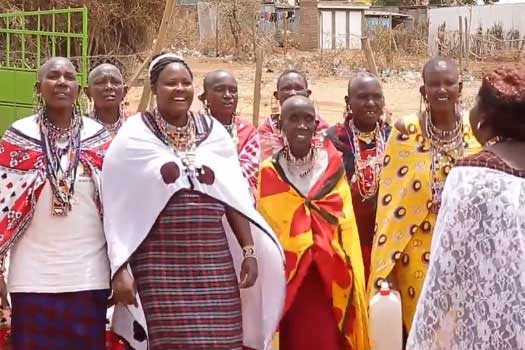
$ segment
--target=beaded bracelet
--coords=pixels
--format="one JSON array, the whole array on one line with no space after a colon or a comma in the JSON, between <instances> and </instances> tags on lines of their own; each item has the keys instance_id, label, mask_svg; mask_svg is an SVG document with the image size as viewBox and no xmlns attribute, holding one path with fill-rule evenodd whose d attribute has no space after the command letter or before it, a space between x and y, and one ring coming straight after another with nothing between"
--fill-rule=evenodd
<instances>
[{"instance_id":1,"label":"beaded bracelet","mask_svg":"<svg viewBox=\"0 0 525 350\"><path fill-rule=\"evenodd\" d=\"M243 247L242 246L243 253L243 257L244 259L249 258L256 258L256 249L254 245L248 245Z\"/></svg>"}]
</instances>

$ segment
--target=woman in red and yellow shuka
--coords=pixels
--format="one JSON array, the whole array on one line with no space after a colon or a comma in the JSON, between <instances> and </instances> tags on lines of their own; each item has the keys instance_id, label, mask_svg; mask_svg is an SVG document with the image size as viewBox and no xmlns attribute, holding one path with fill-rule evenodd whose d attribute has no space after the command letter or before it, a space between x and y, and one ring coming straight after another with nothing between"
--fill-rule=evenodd
<instances>
[{"instance_id":1,"label":"woman in red and yellow shuka","mask_svg":"<svg viewBox=\"0 0 525 350\"><path fill-rule=\"evenodd\" d=\"M306 97L294 96L283 104L280 125L286 142L282 150L262 164L259 179L258 209L276 233L284 249L286 258L287 293L284 312L280 328L280 350L328 350L351 349L358 350L369 349L364 271L357 228L353 211L350 190L345 177L343 160L329 140L314 145L312 141L316 127L315 110L311 102Z\"/></svg>"}]
</instances>

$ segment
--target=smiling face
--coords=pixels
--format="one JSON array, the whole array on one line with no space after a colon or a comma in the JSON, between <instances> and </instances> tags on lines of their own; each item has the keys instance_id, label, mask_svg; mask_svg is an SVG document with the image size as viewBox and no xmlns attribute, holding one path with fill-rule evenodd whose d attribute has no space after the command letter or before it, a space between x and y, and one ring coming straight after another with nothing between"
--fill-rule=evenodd
<instances>
[{"instance_id":1,"label":"smiling face","mask_svg":"<svg viewBox=\"0 0 525 350\"><path fill-rule=\"evenodd\" d=\"M383 113L385 102L381 85L377 78L367 75L363 75L355 78L349 85L347 101L348 105L352 112L352 117L357 128L362 131L369 131L373 130Z\"/></svg>"},{"instance_id":2,"label":"smiling face","mask_svg":"<svg viewBox=\"0 0 525 350\"><path fill-rule=\"evenodd\" d=\"M156 83L151 89L156 96L158 109L163 116L168 116L178 118L186 116L192 104L194 95L193 81L190 73L182 63L177 62L168 64L160 73Z\"/></svg>"},{"instance_id":3,"label":"smiling face","mask_svg":"<svg viewBox=\"0 0 525 350\"><path fill-rule=\"evenodd\" d=\"M307 156L312 146L312 142L317 126L315 109L312 102L307 97L301 96L294 96L287 99L283 105L281 111L281 118L280 123L281 129L289 144L291 153L298 158L303 158Z\"/></svg>"},{"instance_id":4,"label":"smiling face","mask_svg":"<svg viewBox=\"0 0 525 350\"><path fill-rule=\"evenodd\" d=\"M205 91L201 98L202 100L206 102L212 115L222 123L227 124L231 123L231 119L237 108L238 100L238 89L236 80L230 73L223 71L217 71L208 74L204 81L204 89Z\"/></svg>"},{"instance_id":5,"label":"smiling face","mask_svg":"<svg viewBox=\"0 0 525 350\"><path fill-rule=\"evenodd\" d=\"M57 109L71 109L77 99L79 92L79 85L77 81L77 76L75 68L71 62L65 58L57 57L49 60L39 70L38 81L36 85L37 92L40 93L46 105L46 108Z\"/></svg>"},{"instance_id":6,"label":"smiling face","mask_svg":"<svg viewBox=\"0 0 525 350\"><path fill-rule=\"evenodd\" d=\"M456 65L452 61L444 60L431 61L431 62L425 66L423 73L424 84L421 88L421 93L423 97L429 104L432 112L437 113L447 113L455 110L455 105L457 104L461 91L461 85L459 81L459 73Z\"/></svg>"},{"instance_id":7,"label":"smiling face","mask_svg":"<svg viewBox=\"0 0 525 350\"><path fill-rule=\"evenodd\" d=\"M127 88L124 84L122 75L118 68L110 64L103 64L96 67L91 73L89 79L89 85L86 91L87 96L93 100L95 109L99 109L118 108L122 102L127 92Z\"/></svg>"}]
</instances>

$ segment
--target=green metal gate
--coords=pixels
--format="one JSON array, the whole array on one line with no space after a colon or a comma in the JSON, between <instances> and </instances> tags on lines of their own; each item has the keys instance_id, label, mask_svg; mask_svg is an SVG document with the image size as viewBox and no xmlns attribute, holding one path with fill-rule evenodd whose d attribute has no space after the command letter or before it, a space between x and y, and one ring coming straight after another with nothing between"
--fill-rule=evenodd
<instances>
[{"instance_id":1,"label":"green metal gate","mask_svg":"<svg viewBox=\"0 0 525 350\"><path fill-rule=\"evenodd\" d=\"M88 48L88 10L85 8L44 10L25 12L14 12L0 14L0 135L16 119L30 115L33 109L33 94L38 68L47 58L55 56L62 56L70 58L76 66L81 84L85 87L87 79L88 62L87 58Z\"/></svg>"}]
</instances>

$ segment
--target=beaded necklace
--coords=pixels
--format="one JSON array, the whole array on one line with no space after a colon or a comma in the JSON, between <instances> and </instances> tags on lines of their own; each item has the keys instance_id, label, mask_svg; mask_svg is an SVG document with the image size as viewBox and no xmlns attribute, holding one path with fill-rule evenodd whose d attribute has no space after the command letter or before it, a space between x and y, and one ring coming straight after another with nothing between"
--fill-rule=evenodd
<instances>
[{"instance_id":1,"label":"beaded necklace","mask_svg":"<svg viewBox=\"0 0 525 350\"><path fill-rule=\"evenodd\" d=\"M72 210L72 201L77 172L80 161L80 149L82 122L82 116L75 110L69 128L60 128L54 125L48 118L44 112L40 113L38 117L38 124L40 129L42 146L44 157L46 176L50 183L53 191L52 202L52 216L67 216L68 212Z\"/></svg>"},{"instance_id":2,"label":"beaded necklace","mask_svg":"<svg viewBox=\"0 0 525 350\"><path fill-rule=\"evenodd\" d=\"M460 113L456 113L457 118L455 126L452 130L442 130L438 128L433 124L430 111L427 109L425 117L426 128L426 132L430 142L430 150L432 159L431 164L431 181L432 203L431 209L434 213L438 212L441 205L441 195L444 187L445 177L458 160L463 157L464 149L463 137L464 133L464 127ZM440 171L444 176L439 175Z\"/></svg>"},{"instance_id":3,"label":"beaded necklace","mask_svg":"<svg viewBox=\"0 0 525 350\"><path fill-rule=\"evenodd\" d=\"M119 108L119 113L117 121L113 123L106 123L102 121L102 120L94 110L93 114L93 119L105 127L112 136L115 136L120 128L122 127L124 120L122 107Z\"/></svg>"},{"instance_id":4,"label":"beaded necklace","mask_svg":"<svg viewBox=\"0 0 525 350\"><path fill-rule=\"evenodd\" d=\"M300 158L293 155L288 144L288 140L284 136L285 145L281 152L287 163L289 170L293 173L301 178L308 176L313 170L315 161L317 156L316 147L312 145L307 155Z\"/></svg>"},{"instance_id":5,"label":"beaded necklace","mask_svg":"<svg viewBox=\"0 0 525 350\"><path fill-rule=\"evenodd\" d=\"M352 140L352 150L354 158L355 178L360 195L364 201L371 198L376 195L379 187L379 180L384 160L385 146L386 142L382 132L380 123L378 122L374 130L366 134L365 143L369 144L375 140L375 155L366 159L362 158L361 151L359 142L362 138L363 132L359 131L351 119L345 129L349 141Z\"/></svg>"},{"instance_id":6,"label":"beaded necklace","mask_svg":"<svg viewBox=\"0 0 525 350\"><path fill-rule=\"evenodd\" d=\"M169 124L162 116L158 110L155 110L154 114L154 118L161 134L163 140L174 152L174 153L180 157L185 168L186 173L190 174L194 174L201 168L196 166L196 150L197 146L196 137L196 128L193 115L189 112L187 116L187 122L185 126L180 127Z\"/></svg>"}]
</instances>

